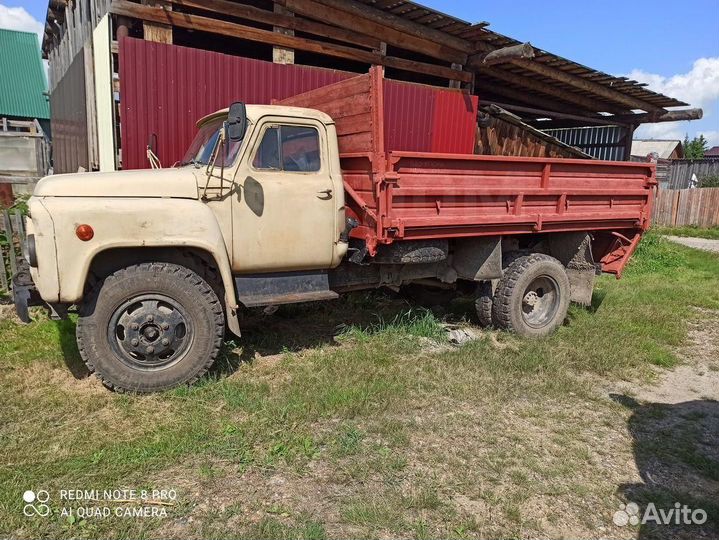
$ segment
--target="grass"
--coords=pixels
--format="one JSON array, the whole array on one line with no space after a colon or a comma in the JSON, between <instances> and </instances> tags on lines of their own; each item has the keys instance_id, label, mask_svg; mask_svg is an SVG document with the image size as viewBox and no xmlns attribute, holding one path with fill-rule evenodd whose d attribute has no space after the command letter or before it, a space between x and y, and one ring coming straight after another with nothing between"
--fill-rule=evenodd
<instances>
[{"instance_id":1,"label":"grass","mask_svg":"<svg viewBox=\"0 0 719 540\"><path fill-rule=\"evenodd\" d=\"M708 239L719 240L719 227L714 227L704 228L696 226L668 227L654 226L652 231L657 234L678 236L681 237L692 237Z\"/></svg>"},{"instance_id":2,"label":"grass","mask_svg":"<svg viewBox=\"0 0 719 540\"><path fill-rule=\"evenodd\" d=\"M460 300L442 313L413 307L397 297L376 293L351 295L334 304L287 306L270 319L258 313L244 321L244 338L227 344L216 370L194 387L143 397L113 394L82 375L73 339L74 322L41 320L27 327L0 319L0 537L223 537L314 538L360 536L436 538L561 536L569 519L571 536L597 536L597 526L608 523L629 478L606 463L640 462L634 451L657 452L667 462L705 477L716 463L695 449L696 432L688 430L669 452L641 440L634 445L628 428L639 413L602 397L596 391L597 381L646 380L654 366L672 367L679 361L675 349L686 339L689 322L699 317L695 308L719 309L719 276L716 256L683 248L649 234L622 280L600 278L591 309L572 307L568 323L550 338L534 342L496 331L456 349L445 344L443 318L460 321L470 317L471 301ZM85 489L105 488L176 489L179 497L168 518L69 520L58 513L62 502L53 500L54 515L46 519L23 517L21 494L27 489ZM640 431L662 418L646 413Z\"/></svg>"}]
</instances>

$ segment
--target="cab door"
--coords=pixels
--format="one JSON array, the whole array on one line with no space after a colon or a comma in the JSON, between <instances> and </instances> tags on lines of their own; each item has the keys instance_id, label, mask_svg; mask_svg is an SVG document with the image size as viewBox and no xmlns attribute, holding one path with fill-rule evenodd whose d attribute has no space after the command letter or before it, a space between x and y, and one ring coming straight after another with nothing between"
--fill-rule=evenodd
<instances>
[{"instance_id":1,"label":"cab door","mask_svg":"<svg viewBox=\"0 0 719 540\"><path fill-rule=\"evenodd\" d=\"M337 206L339 199L330 171L327 133L324 124L311 120L290 119L279 117L264 117L254 130L236 177L237 188L233 208L233 270L238 273L258 273L318 269L328 269L332 264L335 245L338 241Z\"/></svg>"}]
</instances>

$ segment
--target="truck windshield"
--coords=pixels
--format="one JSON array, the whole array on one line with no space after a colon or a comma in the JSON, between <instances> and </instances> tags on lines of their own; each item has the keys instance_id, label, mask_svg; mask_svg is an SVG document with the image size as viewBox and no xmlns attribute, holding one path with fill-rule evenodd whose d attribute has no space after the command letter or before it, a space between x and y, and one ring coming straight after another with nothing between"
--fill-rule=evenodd
<instances>
[{"instance_id":1,"label":"truck windshield","mask_svg":"<svg viewBox=\"0 0 719 540\"><path fill-rule=\"evenodd\" d=\"M186 153L180 164L182 166L190 164L197 165L207 165L212 157L212 153L218 138L225 118L218 118L207 123L202 126ZM226 167L231 166L234 162L240 147L242 141L226 141L225 144L229 146L229 150L220 154L217 159L215 165L219 167L223 166Z\"/></svg>"}]
</instances>

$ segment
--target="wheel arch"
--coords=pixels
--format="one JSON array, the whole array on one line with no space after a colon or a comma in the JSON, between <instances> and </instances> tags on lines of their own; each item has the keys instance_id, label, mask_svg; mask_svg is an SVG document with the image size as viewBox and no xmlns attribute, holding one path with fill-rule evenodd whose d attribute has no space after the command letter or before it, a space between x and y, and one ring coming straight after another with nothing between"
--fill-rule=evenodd
<instances>
[{"instance_id":1,"label":"wheel arch","mask_svg":"<svg viewBox=\"0 0 719 540\"><path fill-rule=\"evenodd\" d=\"M83 296L94 283L124 267L145 262L162 262L178 264L197 272L212 287L219 298L224 298L226 320L229 328L233 333L240 335L239 321L237 315L238 308L234 283L231 273L229 259L226 253L215 250L209 246L198 243L194 244L180 245L163 245L125 246L119 245L107 246L95 252L87 261L87 268L84 272Z\"/></svg>"},{"instance_id":2,"label":"wheel arch","mask_svg":"<svg viewBox=\"0 0 719 540\"><path fill-rule=\"evenodd\" d=\"M149 254L154 250L176 249L181 250L193 249L208 253L214 261L222 280L228 325L233 332L240 332L235 313L238 307L232 277L230 258L225 233L232 231L206 204L191 199L111 197L99 199L91 197L48 197L44 203L53 220L55 236L56 264L59 286L59 303L71 304L80 302L86 287L91 264L99 254L112 250L133 248ZM82 241L74 234L79 223L91 225L95 235L88 241Z\"/></svg>"}]
</instances>

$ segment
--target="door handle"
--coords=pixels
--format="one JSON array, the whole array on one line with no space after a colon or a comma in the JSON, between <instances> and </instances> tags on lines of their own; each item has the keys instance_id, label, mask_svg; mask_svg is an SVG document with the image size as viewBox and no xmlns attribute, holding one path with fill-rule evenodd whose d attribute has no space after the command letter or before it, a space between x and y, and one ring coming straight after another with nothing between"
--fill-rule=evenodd
<instances>
[{"instance_id":1,"label":"door handle","mask_svg":"<svg viewBox=\"0 0 719 540\"><path fill-rule=\"evenodd\" d=\"M328 200L332 198L333 189L326 189L326 190L320 191L318 192L318 196L320 195L324 195L324 197L318 197L323 200Z\"/></svg>"}]
</instances>

